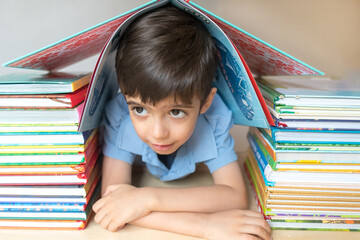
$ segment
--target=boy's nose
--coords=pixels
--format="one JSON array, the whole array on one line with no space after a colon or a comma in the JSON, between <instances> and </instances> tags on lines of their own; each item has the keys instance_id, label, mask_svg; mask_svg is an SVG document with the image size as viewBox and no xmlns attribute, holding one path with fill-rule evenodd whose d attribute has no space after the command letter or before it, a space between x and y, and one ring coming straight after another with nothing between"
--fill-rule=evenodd
<instances>
[{"instance_id":1,"label":"boy's nose","mask_svg":"<svg viewBox=\"0 0 360 240\"><path fill-rule=\"evenodd\" d=\"M153 128L152 129L152 135L154 139L162 139L167 137L169 132L167 128L165 123L161 120L157 119L158 120L155 120L153 125L149 127Z\"/></svg>"}]
</instances>

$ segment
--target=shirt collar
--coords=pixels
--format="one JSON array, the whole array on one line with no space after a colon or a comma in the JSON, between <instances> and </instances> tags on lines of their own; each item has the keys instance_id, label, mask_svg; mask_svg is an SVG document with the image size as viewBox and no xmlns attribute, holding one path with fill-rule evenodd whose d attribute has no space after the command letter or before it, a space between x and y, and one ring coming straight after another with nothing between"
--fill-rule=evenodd
<instances>
[{"instance_id":1,"label":"shirt collar","mask_svg":"<svg viewBox=\"0 0 360 240\"><path fill-rule=\"evenodd\" d=\"M177 161L192 163L197 163L209 160L217 157L217 151L215 139L212 128L203 115L199 115L196 126L192 135L189 139L184 145L180 147L176 156L173 164L181 164ZM136 132L132 123L129 114L124 119L122 129L123 127L123 132L119 147L125 150L133 153L138 155L142 155L143 161L148 163L159 167L164 166L158 159L156 153L145 143L139 138Z\"/></svg>"}]
</instances>

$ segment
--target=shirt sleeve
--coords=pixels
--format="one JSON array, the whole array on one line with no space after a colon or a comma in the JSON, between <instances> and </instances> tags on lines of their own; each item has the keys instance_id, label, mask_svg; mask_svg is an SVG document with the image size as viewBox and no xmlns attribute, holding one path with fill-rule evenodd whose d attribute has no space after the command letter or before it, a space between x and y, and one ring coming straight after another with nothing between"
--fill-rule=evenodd
<instances>
[{"instance_id":1,"label":"shirt sleeve","mask_svg":"<svg viewBox=\"0 0 360 240\"><path fill-rule=\"evenodd\" d=\"M124 118L128 116L128 110L126 102L124 97L122 94L118 94L116 97L109 101L105 109L105 115L103 121L104 131L103 154L110 157L124 161L130 164L133 164L134 159L136 155L132 153L121 148L118 142L121 135L121 129L125 129L122 125L124 122Z\"/></svg>"},{"instance_id":2,"label":"shirt sleeve","mask_svg":"<svg viewBox=\"0 0 360 240\"><path fill-rule=\"evenodd\" d=\"M204 115L207 120L212 128L216 145L217 151L217 155L215 158L208 160L204 162L207 166L211 173L224 166L228 164L237 160L237 155L234 149L234 140L229 132L233 125L233 120L232 113L227 107L220 97L220 96L216 94L213 101L212 105Z\"/></svg>"}]
</instances>

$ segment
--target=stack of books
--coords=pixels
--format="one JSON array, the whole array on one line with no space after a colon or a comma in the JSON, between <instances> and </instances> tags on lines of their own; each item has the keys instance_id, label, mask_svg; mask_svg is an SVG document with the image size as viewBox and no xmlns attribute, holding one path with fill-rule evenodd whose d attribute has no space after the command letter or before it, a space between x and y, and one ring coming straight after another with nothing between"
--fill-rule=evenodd
<instances>
[{"instance_id":1,"label":"stack of books","mask_svg":"<svg viewBox=\"0 0 360 240\"><path fill-rule=\"evenodd\" d=\"M323 77L264 77L258 80L259 87L276 124L269 129L251 128L248 135L250 146L249 156L246 161L246 168L257 196L259 207L273 229L299 229L359 231L360 227L360 84L355 81L346 81L334 80Z\"/></svg>"},{"instance_id":2,"label":"stack of books","mask_svg":"<svg viewBox=\"0 0 360 240\"><path fill-rule=\"evenodd\" d=\"M233 113L235 124L264 128L275 124L257 85L253 75L317 75L323 73L276 48L226 21L191 1L179 0L152 1L43 48L4 64L5 67L42 70L53 72L78 62L96 54L99 54L89 85L86 99L83 105L72 105L65 110L48 109L57 107L49 106L40 111L38 106L21 105L27 102L20 99L20 108L36 108L31 110L13 111L15 100L11 99L3 105L8 109L1 112L0 124L2 132L7 134L4 139L6 143L1 149L4 159L2 164L6 166L18 162L25 166L18 170L17 178L11 178L10 173L0 184L8 188L3 192L10 193L9 186L15 191L11 196L33 195L39 190L38 197L45 197L46 200L53 199L51 194L64 198L71 196L73 188L76 192L83 211L89 200L89 195L98 175L90 174L89 165L93 166L98 153L94 153L97 132L90 130L97 128L101 123L107 101L116 95L119 90L116 74L115 61L119 41L132 21L146 13L169 4L190 14L201 21L212 36L219 51L220 64L217 70L215 83L219 94ZM60 219L74 219L70 214L60 209L65 209L62 205L50 213L69 214ZM74 206L69 199L66 206ZM67 208L68 212L80 211ZM9 200L7 202L19 202L20 200ZM10 135L12 139L10 146L8 140ZM60 171L60 165L67 165ZM48 96L44 99L57 99ZM80 120L77 113L82 112ZM55 87L60 90L60 83ZM49 186L34 187L48 184ZM77 129L84 134L77 133ZM93 172L99 168L95 166ZM24 169L29 170L26 175ZM25 182L32 187L25 186ZM83 215L82 221L87 218ZM4 85L4 90L9 88ZM51 224L50 220L45 224ZM20 176L23 177L15 182ZM40 169L45 171L39 173ZM35 169L37 174L33 174Z\"/></svg>"},{"instance_id":3,"label":"stack of books","mask_svg":"<svg viewBox=\"0 0 360 240\"><path fill-rule=\"evenodd\" d=\"M91 204L99 193L98 184L100 176L99 145L97 128L80 134L77 130L90 77L90 74L76 74L54 73L44 74L22 73L14 73L0 76L0 216L0 228L28 228L39 229L43 228L66 229L84 229L91 210Z\"/></svg>"}]
</instances>

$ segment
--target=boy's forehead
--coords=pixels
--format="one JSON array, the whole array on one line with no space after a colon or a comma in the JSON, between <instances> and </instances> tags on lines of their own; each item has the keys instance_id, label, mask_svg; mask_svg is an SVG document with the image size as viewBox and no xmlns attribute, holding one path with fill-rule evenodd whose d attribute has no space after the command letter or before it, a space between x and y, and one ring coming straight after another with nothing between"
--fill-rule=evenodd
<instances>
[{"instance_id":1,"label":"boy's forehead","mask_svg":"<svg viewBox=\"0 0 360 240\"><path fill-rule=\"evenodd\" d=\"M125 96L125 98L128 104L137 104L141 105L165 107L168 106L174 106L188 108L193 108L196 103L199 102L200 104L200 99L199 99L196 97L194 97L189 101L184 102L180 97L170 96L159 101L155 103L145 102L143 102L140 96Z\"/></svg>"}]
</instances>

